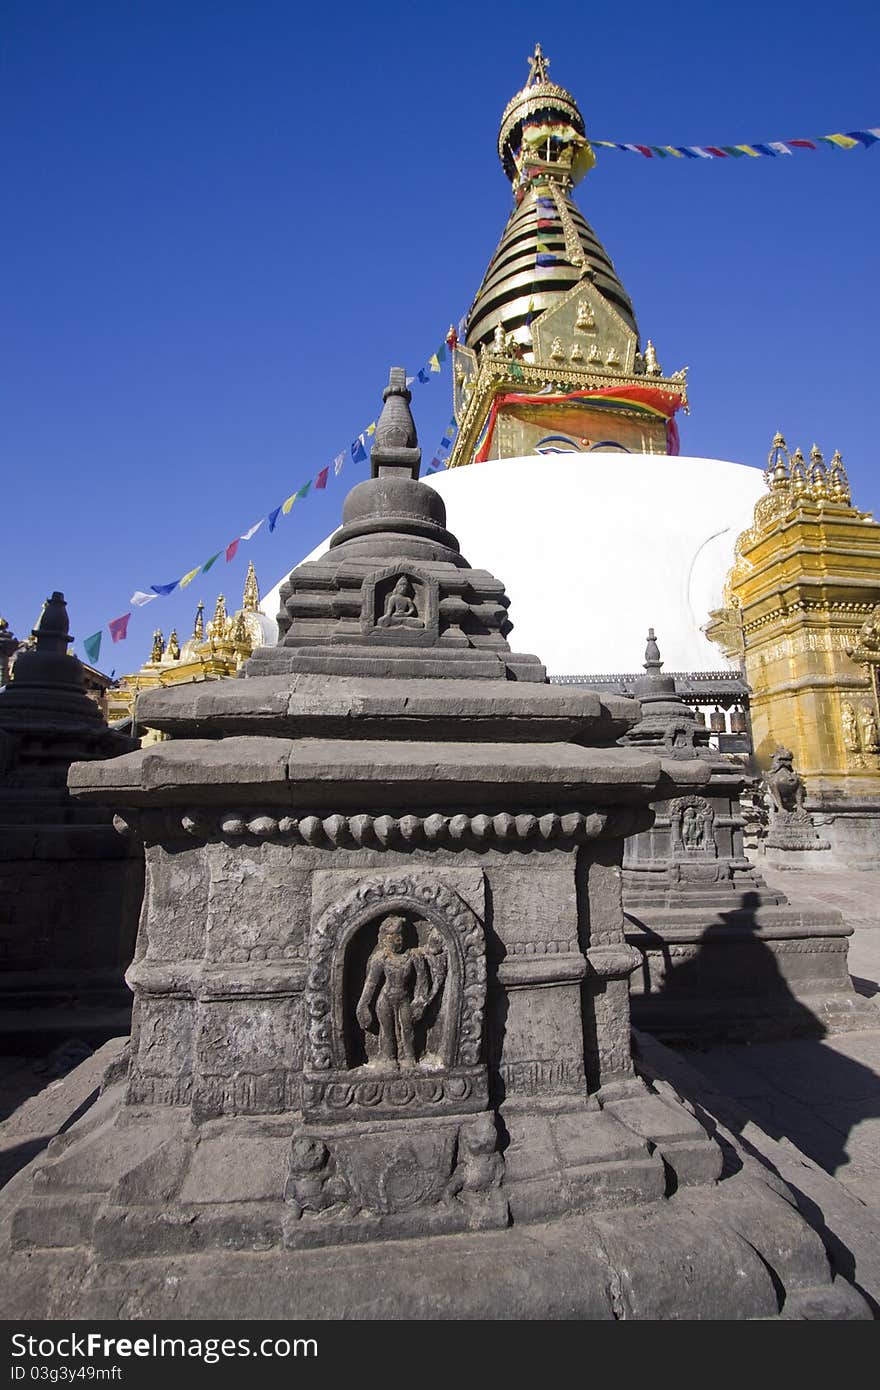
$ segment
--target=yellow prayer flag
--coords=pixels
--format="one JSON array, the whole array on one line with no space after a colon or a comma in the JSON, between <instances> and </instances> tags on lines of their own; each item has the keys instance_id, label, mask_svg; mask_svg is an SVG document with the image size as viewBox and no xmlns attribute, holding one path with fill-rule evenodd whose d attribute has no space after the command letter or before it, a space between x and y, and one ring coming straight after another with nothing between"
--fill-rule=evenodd
<instances>
[{"instance_id":1,"label":"yellow prayer flag","mask_svg":"<svg viewBox=\"0 0 880 1390\"><path fill-rule=\"evenodd\" d=\"M670 146L663 146L662 149L677 158L683 158L685 157L680 150Z\"/></svg>"},{"instance_id":2,"label":"yellow prayer flag","mask_svg":"<svg viewBox=\"0 0 880 1390\"><path fill-rule=\"evenodd\" d=\"M184 575L179 582L179 588L186 588L200 572L203 566L199 566Z\"/></svg>"},{"instance_id":3,"label":"yellow prayer flag","mask_svg":"<svg viewBox=\"0 0 880 1390\"><path fill-rule=\"evenodd\" d=\"M759 152L754 149L749 145L745 144L740 144L733 147L752 157L761 157Z\"/></svg>"},{"instance_id":4,"label":"yellow prayer flag","mask_svg":"<svg viewBox=\"0 0 880 1390\"><path fill-rule=\"evenodd\" d=\"M429 358L429 364L431 371L439 373L441 369L440 363L436 353Z\"/></svg>"},{"instance_id":5,"label":"yellow prayer flag","mask_svg":"<svg viewBox=\"0 0 880 1390\"><path fill-rule=\"evenodd\" d=\"M372 422L366 429L366 435L371 436L376 432L376 422Z\"/></svg>"},{"instance_id":6,"label":"yellow prayer flag","mask_svg":"<svg viewBox=\"0 0 880 1390\"><path fill-rule=\"evenodd\" d=\"M286 499L282 506L282 512L286 515L289 513L296 499L297 494L295 493Z\"/></svg>"},{"instance_id":7,"label":"yellow prayer flag","mask_svg":"<svg viewBox=\"0 0 880 1390\"><path fill-rule=\"evenodd\" d=\"M844 149L851 149L860 143L852 138L843 134L838 133L829 135L824 138L838 147Z\"/></svg>"}]
</instances>

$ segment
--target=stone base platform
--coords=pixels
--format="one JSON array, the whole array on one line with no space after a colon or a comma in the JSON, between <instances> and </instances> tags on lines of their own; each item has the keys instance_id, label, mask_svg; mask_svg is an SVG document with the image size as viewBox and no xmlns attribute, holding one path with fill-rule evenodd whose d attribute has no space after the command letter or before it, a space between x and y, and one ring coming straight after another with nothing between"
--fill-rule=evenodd
<instances>
[{"instance_id":1,"label":"stone base platform","mask_svg":"<svg viewBox=\"0 0 880 1390\"><path fill-rule=\"evenodd\" d=\"M135 1123L116 1130L111 1168L101 1134L115 1127L120 1084L112 1084L86 1114L0 1192L0 1246L7 1275L0 1293L0 1316L9 1319L249 1319L868 1319L872 1313L859 1291L833 1273L823 1241L801 1216L785 1183L749 1164L722 1162L722 1150L665 1084L654 1081L572 1108L553 1107L506 1115L508 1183L487 1193L471 1227L458 1234L433 1235L431 1222L361 1244L292 1249L283 1234L300 1224L290 1204L276 1199L290 1139L257 1126L244 1146L216 1123L196 1126L173 1114L150 1153L144 1153ZM183 1173L178 1141L183 1131L202 1154L201 1164ZM508 1225L498 1230L498 1214L509 1199ZM567 1201L567 1213L547 1220L546 1212ZM125 1206L129 1189L137 1190L140 1207ZM156 1200L149 1212L142 1202L148 1190Z\"/></svg>"},{"instance_id":2,"label":"stone base platform","mask_svg":"<svg viewBox=\"0 0 880 1390\"><path fill-rule=\"evenodd\" d=\"M649 928L635 911L626 911L626 940L643 954L643 964L630 979L633 1024L667 1040L694 1042L706 1040L753 1041L796 1036L813 1036L876 1028L876 1012L865 998L854 990L847 968L847 945L853 929L835 911L820 912L790 905L748 908L724 913L683 909L651 910Z\"/></svg>"}]
</instances>

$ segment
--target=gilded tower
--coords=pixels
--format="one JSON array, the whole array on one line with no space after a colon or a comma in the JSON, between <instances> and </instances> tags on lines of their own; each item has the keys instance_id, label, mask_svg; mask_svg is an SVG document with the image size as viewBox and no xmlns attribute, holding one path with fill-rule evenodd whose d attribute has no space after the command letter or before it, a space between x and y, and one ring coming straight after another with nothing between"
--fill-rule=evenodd
<instances>
[{"instance_id":1,"label":"gilded tower","mask_svg":"<svg viewBox=\"0 0 880 1390\"><path fill-rule=\"evenodd\" d=\"M877 674L880 664L880 525L853 505L848 478L839 452L827 463L815 444L807 460L799 448L790 454L781 433L773 439L765 476L768 491L757 503L752 524L737 540L734 564L727 581L724 608L714 613L705 633L732 659L741 662L751 691L751 713L754 744L759 761L766 767L779 744L790 750L807 789L808 805L819 814L822 828L838 858L851 865L874 864L880 843L880 754Z\"/></svg>"},{"instance_id":2,"label":"gilded tower","mask_svg":"<svg viewBox=\"0 0 880 1390\"><path fill-rule=\"evenodd\" d=\"M498 155L513 188L513 210L466 319L463 341L450 329L454 377L454 403L459 432L448 466L535 453L617 449L628 452L665 454L679 451L674 412L687 404L685 370L665 376L651 340L642 347L633 306L604 247L573 201L572 190L596 163L581 112L571 94L548 78L549 63L538 44L530 61L529 80L504 108L498 140Z\"/></svg>"}]
</instances>

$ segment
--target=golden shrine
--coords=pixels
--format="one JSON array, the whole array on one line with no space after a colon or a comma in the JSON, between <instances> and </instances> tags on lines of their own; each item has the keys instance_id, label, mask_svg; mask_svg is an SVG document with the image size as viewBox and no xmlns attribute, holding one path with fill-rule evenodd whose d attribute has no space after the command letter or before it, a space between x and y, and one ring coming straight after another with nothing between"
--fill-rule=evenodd
<instances>
[{"instance_id":1,"label":"golden shrine","mask_svg":"<svg viewBox=\"0 0 880 1390\"><path fill-rule=\"evenodd\" d=\"M799 448L790 454L781 434L775 435L765 474L768 493L757 502L752 525L740 535L726 586L724 607L713 614L705 631L730 660L741 662L751 693L752 736L758 761L766 767L778 744L790 749L807 787L809 807L818 812L833 849L848 863L874 862L880 842L880 760L878 682L880 667L880 524L853 505L846 471L839 452L827 464L815 444L807 461Z\"/></svg>"},{"instance_id":2,"label":"golden shrine","mask_svg":"<svg viewBox=\"0 0 880 1390\"><path fill-rule=\"evenodd\" d=\"M571 94L548 78L549 63L538 44L531 59L529 80L507 105L502 117L497 153L514 190L514 207L466 320L462 342L453 328L447 339L452 354L455 415L459 431L448 462L450 468L488 459L543 453L605 451L666 454L679 452L674 413L687 405L686 368L666 377L650 339L642 350L633 306L605 249L572 200L572 189L596 163L580 110Z\"/></svg>"},{"instance_id":3,"label":"golden shrine","mask_svg":"<svg viewBox=\"0 0 880 1390\"><path fill-rule=\"evenodd\" d=\"M218 595L211 620L205 623L203 602L198 603L191 637L181 645L176 630L172 630L166 642L161 630L154 631L150 659L136 672L121 677L116 685L108 691L108 717L110 721L129 719L135 716L136 697L143 690L191 681L212 680L236 675L255 647L274 643L277 638L276 622L260 611L260 592L254 567L251 561L248 569L240 608L230 615L227 611L224 595Z\"/></svg>"}]
</instances>

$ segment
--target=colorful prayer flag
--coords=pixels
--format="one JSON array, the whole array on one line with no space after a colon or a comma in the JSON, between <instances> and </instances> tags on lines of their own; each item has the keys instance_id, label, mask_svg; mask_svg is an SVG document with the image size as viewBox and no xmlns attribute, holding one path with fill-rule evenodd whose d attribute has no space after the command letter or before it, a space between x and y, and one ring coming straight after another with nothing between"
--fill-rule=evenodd
<instances>
[{"instance_id":1,"label":"colorful prayer flag","mask_svg":"<svg viewBox=\"0 0 880 1390\"><path fill-rule=\"evenodd\" d=\"M218 551L205 562L202 567L202 573L207 573L216 562L222 552L223 551Z\"/></svg>"},{"instance_id":2,"label":"colorful prayer flag","mask_svg":"<svg viewBox=\"0 0 880 1390\"><path fill-rule=\"evenodd\" d=\"M96 664L99 658L102 639L102 631L100 630L83 640L83 648L89 660L92 664Z\"/></svg>"},{"instance_id":3,"label":"colorful prayer flag","mask_svg":"<svg viewBox=\"0 0 880 1390\"><path fill-rule=\"evenodd\" d=\"M155 593L147 593L138 590L131 596L130 601L133 605L140 607L145 605L155 600L158 595Z\"/></svg>"},{"instance_id":4,"label":"colorful prayer flag","mask_svg":"<svg viewBox=\"0 0 880 1390\"><path fill-rule=\"evenodd\" d=\"M131 616L130 612L107 623L113 643L117 643L126 638L128 624Z\"/></svg>"},{"instance_id":5,"label":"colorful prayer flag","mask_svg":"<svg viewBox=\"0 0 880 1390\"><path fill-rule=\"evenodd\" d=\"M277 524L278 518L281 512L281 507L279 506L271 511L268 516L268 524L270 533L273 532Z\"/></svg>"},{"instance_id":6,"label":"colorful prayer flag","mask_svg":"<svg viewBox=\"0 0 880 1390\"><path fill-rule=\"evenodd\" d=\"M201 567L199 566L184 575L179 582L179 588L186 588L192 581L201 571Z\"/></svg>"},{"instance_id":7,"label":"colorful prayer flag","mask_svg":"<svg viewBox=\"0 0 880 1390\"><path fill-rule=\"evenodd\" d=\"M175 581L161 585L150 585L156 595L166 596L171 594L178 586L179 580L176 579Z\"/></svg>"},{"instance_id":8,"label":"colorful prayer flag","mask_svg":"<svg viewBox=\"0 0 880 1390\"><path fill-rule=\"evenodd\" d=\"M298 494L294 493L287 498L282 505L281 510L285 516L289 514L296 499Z\"/></svg>"},{"instance_id":9,"label":"colorful prayer flag","mask_svg":"<svg viewBox=\"0 0 880 1390\"><path fill-rule=\"evenodd\" d=\"M359 437L356 441L352 443L351 448L352 459L356 463L366 462L367 457L365 449L361 438Z\"/></svg>"},{"instance_id":10,"label":"colorful prayer flag","mask_svg":"<svg viewBox=\"0 0 880 1390\"><path fill-rule=\"evenodd\" d=\"M302 499L306 497L311 487L311 480L308 480L298 491L295 495L297 499Z\"/></svg>"},{"instance_id":11,"label":"colorful prayer flag","mask_svg":"<svg viewBox=\"0 0 880 1390\"><path fill-rule=\"evenodd\" d=\"M441 368L437 353L433 353L429 359L429 364L431 372L437 373L441 372Z\"/></svg>"},{"instance_id":12,"label":"colorful prayer flag","mask_svg":"<svg viewBox=\"0 0 880 1390\"><path fill-rule=\"evenodd\" d=\"M417 374L418 379L421 384L427 384L429 380L429 376L426 369L422 367Z\"/></svg>"},{"instance_id":13,"label":"colorful prayer flag","mask_svg":"<svg viewBox=\"0 0 880 1390\"><path fill-rule=\"evenodd\" d=\"M316 489L326 489L329 472L329 467L326 467L320 471L315 480L315 485Z\"/></svg>"},{"instance_id":14,"label":"colorful prayer flag","mask_svg":"<svg viewBox=\"0 0 880 1390\"><path fill-rule=\"evenodd\" d=\"M344 453L339 453L334 460L334 474L338 476L344 465Z\"/></svg>"},{"instance_id":15,"label":"colorful prayer flag","mask_svg":"<svg viewBox=\"0 0 880 1390\"><path fill-rule=\"evenodd\" d=\"M261 527L265 518L262 518L249 528L240 538L241 540L248 541L254 536Z\"/></svg>"},{"instance_id":16,"label":"colorful prayer flag","mask_svg":"<svg viewBox=\"0 0 880 1390\"><path fill-rule=\"evenodd\" d=\"M436 355L438 362L443 362L446 358L446 349L445 344L441 344L437 350Z\"/></svg>"},{"instance_id":17,"label":"colorful prayer flag","mask_svg":"<svg viewBox=\"0 0 880 1390\"><path fill-rule=\"evenodd\" d=\"M536 266L552 266L558 264L558 258L554 255L545 253L536 255Z\"/></svg>"},{"instance_id":18,"label":"colorful prayer flag","mask_svg":"<svg viewBox=\"0 0 880 1390\"><path fill-rule=\"evenodd\" d=\"M799 148L807 148L813 150L817 148L814 141L807 139L791 139L788 143L792 146Z\"/></svg>"},{"instance_id":19,"label":"colorful prayer flag","mask_svg":"<svg viewBox=\"0 0 880 1390\"><path fill-rule=\"evenodd\" d=\"M375 433L376 429L376 423L374 420L367 428L365 432L367 436L371 436Z\"/></svg>"},{"instance_id":20,"label":"colorful prayer flag","mask_svg":"<svg viewBox=\"0 0 880 1390\"><path fill-rule=\"evenodd\" d=\"M792 152L784 142L769 142L769 147L777 154L791 156Z\"/></svg>"},{"instance_id":21,"label":"colorful prayer flag","mask_svg":"<svg viewBox=\"0 0 880 1390\"><path fill-rule=\"evenodd\" d=\"M235 556L241 539L237 537L227 545L225 552L225 558L227 563L231 562Z\"/></svg>"},{"instance_id":22,"label":"colorful prayer flag","mask_svg":"<svg viewBox=\"0 0 880 1390\"><path fill-rule=\"evenodd\" d=\"M826 142L831 144L835 147L848 150L856 146L858 141L850 137L837 132L820 138Z\"/></svg>"}]
</instances>

